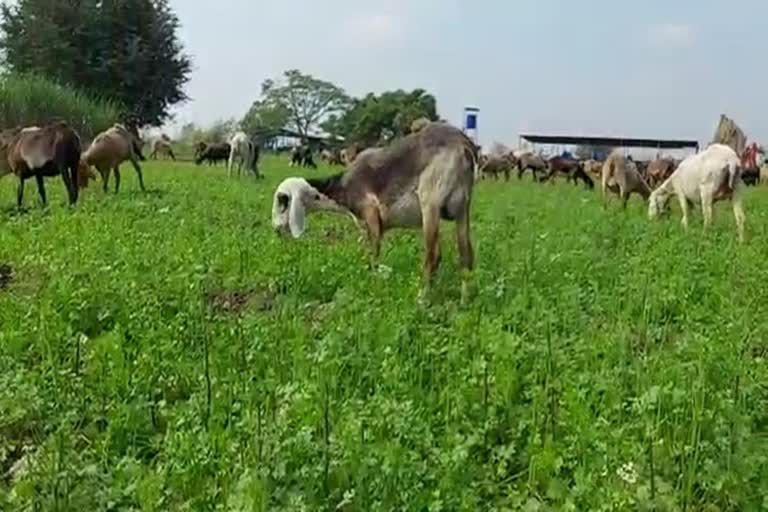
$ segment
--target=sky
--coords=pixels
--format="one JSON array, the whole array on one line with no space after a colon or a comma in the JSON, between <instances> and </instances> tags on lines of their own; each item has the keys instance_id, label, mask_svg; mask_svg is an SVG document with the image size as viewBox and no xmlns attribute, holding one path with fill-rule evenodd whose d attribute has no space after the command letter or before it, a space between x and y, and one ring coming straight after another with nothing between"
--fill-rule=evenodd
<instances>
[{"instance_id":1,"label":"sky","mask_svg":"<svg viewBox=\"0 0 768 512\"><path fill-rule=\"evenodd\" d=\"M479 135L483 145L497 141L516 147L521 132L556 134L694 139L709 142L722 112L734 118L752 140L768 142L768 37L768 0L650 0L630 2L623 0L355 0L169 0L181 22L180 36L195 65L186 90L190 100L174 109L176 126L190 122L208 124L218 119L241 118L259 94L262 81L294 68L335 83L354 96L385 90L423 88L436 96L440 116L459 126L464 105L479 106Z\"/></svg>"}]
</instances>

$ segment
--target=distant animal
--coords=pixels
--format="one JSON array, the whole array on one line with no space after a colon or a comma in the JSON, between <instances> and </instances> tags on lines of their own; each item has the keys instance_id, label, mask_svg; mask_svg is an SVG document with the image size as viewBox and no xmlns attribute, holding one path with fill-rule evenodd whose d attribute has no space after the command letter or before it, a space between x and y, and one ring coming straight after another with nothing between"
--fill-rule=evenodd
<instances>
[{"instance_id":1,"label":"distant animal","mask_svg":"<svg viewBox=\"0 0 768 512\"><path fill-rule=\"evenodd\" d=\"M421 298L426 297L434 273L440 263L439 228L441 219L455 221L457 226L457 238L461 267L464 271L462 298L467 299L466 274L473 269L474 257L470 237L470 206L478 155L470 139L462 131L443 123L431 123L417 133L406 136L385 148L369 150L359 156L346 173L318 179L288 178L279 185L274 195L272 223L278 233L289 233L296 239L304 233L306 212L321 210L350 214L366 226L371 246L372 265L377 266L382 236L386 230L396 228L423 228L425 255Z\"/></svg>"},{"instance_id":2,"label":"distant animal","mask_svg":"<svg viewBox=\"0 0 768 512\"><path fill-rule=\"evenodd\" d=\"M292 149L290 166L298 166L316 169L317 167L314 161L312 151L309 146L298 146Z\"/></svg>"},{"instance_id":3,"label":"distant animal","mask_svg":"<svg viewBox=\"0 0 768 512\"><path fill-rule=\"evenodd\" d=\"M479 171L481 176L493 177L494 179L498 179L499 175L503 175L506 181L509 181L512 171L516 165L515 157L510 153L503 155L496 155L485 158L481 160L481 166Z\"/></svg>"},{"instance_id":4,"label":"distant animal","mask_svg":"<svg viewBox=\"0 0 768 512\"><path fill-rule=\"evenodd\" d=\"M170 139L165 136L158 138L154 139L151 144L151 151L150 158L154 160L158 158L158 155L165 155L175 161L176 159L172 147Z\"/></svg>"},{"instance_id":5,"label":"distant animal","mask_svg":"<svg viewBox=\"0 0 768 512\"><path fill-rule=\"evenodd\" d=\"M114 172L115 180L115 193L119 192L121 176L119 168L120 164L129 160L137 173L141 190L145 190L143 176L139 161L145 160L141 152L141 142L136 131L132 130L121 124L116 124L97 136L82 156L83 162L88 166L95 167L101 176L103 184L103 191L107 191L110 172Z\"/></svg>"},{"instance_id":6,"label":"distant animal","mask_svg":"<svg viewBox=\"0 0 768 512\"><path fill-rule=\"evenodd\" d=\"M363 149L357 144L353 144L348 147L341 150L340 155L343 165L348 166L352 164L357 156Z\"/></svg>"},{"instance_id":7,"label":"distant animal","mask_svg":"<svg viewBox=\"0 0 768 512\"><path fill-rule=\"evenodd\" d=\"M70 205L74 205L78 201L79 185L78 180L81 151L81 143L78 134L63 121L40 127L15 128L0 132L0 177L12 173L18 178L17 195L17 205L20 209L23 203L24 185L27 179L34 177L43 206L47 204L44 178L61 175L67 191Z\"/></svg>"},{"instance_id":8,"label":"distant animal","mask_svg":"<svg viewBox=\"0 0 768 512\"><path fill-rule=\"evenodd\" d=\"M690 156L684 160L667 180L653 192L650 198L648 214L650 219L656 218L667 209L670 198L676 195L682 211L682 225L687 229L689 225L689 209L692 204L701 204L705 228L712 224L713 216L713 203L723 200L731 200L739 240L743 242L745 238L744 227L746 218L743 208L744 183L741 178L741 159L731 147L721 144L712 144L702 152Z\"/></svg>"},{"instance_id":9,"label":"distant animal","mask_svg":"<svg viewBox=\"0 0 768 512\"><path fill-rule=\"evenodd\" d=\"M197 160L201 154L205 151L207 145L206 143L202 141L198 141L194 146L194 158L196 162Z\"/></svg>"},{"instance_id":10,"label":"distant animal","mask_svg":"<svg viewBox=\"0 0 768 512\"><path fill-rule=\"evenodd\" d=\"M540 156L530 152L527 152L517 157L518 171L518 179L521 179L526 171L530 170L534 179L540 181L547 175L547 162Z\"/></svg>"},{"instance_id":11,"label":"distant animal","mask_svg":"<svg viewBox=\"0 0 768 512\"><path fill-rule=\"evenodd\" d=\"M760 183L763 184L768 184L768 163L763 163L760 168Z\"/></svg>"},{"instance_id":12,"label":"distant animal","mask_svg":"<svg viewBox=\"0 0 768 512\"><path fill-rule=\"evenodd\" d=\"M260 177L258 166L258 146L249 138L247 134L241 131L234 134L230 140L230 152L228 164L228 174L231 178L233 166L237 166L238 175L240 175L244 166L257 177Z\"/></svg>"},{"instance_id":13,"label":"distant animal","mask_svg":"<svg viewBox=\"0 0 768 512\"><path fill-rule=\"evenodd\" d=\"M206 161L209 165L214 165L217 163L222 162L227 163L230 156L231 150L230 144L226 142L207 144L203 143L202 150L198 144L198 153L195 161L198 166Z\"/></svg>"},{"instance_id":14,"label":"distant animal","mask_svg":"<svg viewBox=\"0 0 768 512\"><path fill-rule=\"evenodd\" d=\"M343 165L343 162L341 158L341 152L337 150L324 149L320 154L320 158L326 162L330 165Z\"/></svg>"},{"instance_id":15,"label":"distant animal","mask_svg":"<svg viewBox=\"0 0 768 512\"><path fill-rule=\"evenodd\" d=\"M543 181L553 180L554 177L559 174L564 174L569 182L573 182L575 185L579 181L583 182L587 189L594 189L594 181L584 170L581 163L577 160L560 156L556 156L548 160L547 165L548 174L543 179Z\"/></svg>"},{"instance_id":16,"label":"distant animal","mask_svg":"<svg viewBox=\"0 0 768 512\"><path fill-rule=\"evenodd\" d=\"M608 195L609 191L617 195L621 198L623 208L626 208L628 200L631 194L635 193L641 195L645 201L651 195L651 190L638 171L635 163L629 158L625 157L621 149L616 149L609 156L604 164L602 174L602 193L604 204L607 207Z\"/></svg>"},{"instance_id":17,"label":"distant animal","mask_svg":"<svg viewBox=\"0 0 768 512\"><path fill-rule=\"evenodd\" d=\"M759 183L760 179L760 170L756 168L750 168L746 169L742 169L741 174L741 179L745 186L755 186Z\"/></svg>"},{"instance_id":18,"label":"distant animal","mask_svg":"<svg viewBox=\"0 0 768 512\"><path fill-rule=\"evenodd\" d=\"M601 176L603 166L603 162L596 160L590 160L592 159L582 162L582 168L587 174L597 176Z\"/></svg>"},{"instance_id":19,"label":"distant animal","mask_svg":"<svg viewBox=\"0 0 768 512\"><path fill-rule=\"evenodd\" d=\"M670 158L660 158L649 163L647 170L646 178L650 187L655 188L668 178L673 173L677 166L677 162Z\"/></svg>"}]
</instances>

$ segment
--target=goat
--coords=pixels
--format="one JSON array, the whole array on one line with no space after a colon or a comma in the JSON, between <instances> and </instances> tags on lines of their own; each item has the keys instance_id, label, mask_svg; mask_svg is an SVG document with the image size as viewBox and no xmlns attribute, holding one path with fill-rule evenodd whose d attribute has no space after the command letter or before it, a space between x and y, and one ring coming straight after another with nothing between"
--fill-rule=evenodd
<instances>
[{"instance_id":1,"label":"goat","mask_svg":"<svg viewBox=\"0 0 768 512\"><path fill-rule=\"evenodd\" d=\"M677 166L677 162L670 158L661 158L651 162L648 166L647 171L647 177L648 183L651 188L655 188L660 184L671 176Z\"/></svg>"},{"instance_id":2,"label":"goat","mask_svg":"<svg viewBox=\"0 0 768 512\"><path fill-rule=\"evenodd\" d=\"M171 158L174 162L176 159L172 148L170 139L166 138L168 137L164 135L162 137L153 140L151 146L151 152L150 159L157 159L159 154L164 154Z\"/></svg>"},{"instance_id":3,"label":"goat","mask_svg":"<svg viewBox=\"0 0 768 512\"><path fill-rule=\"evenodd\" d=\"M313 156L311 148L307 146L296 146L291 153L291 161L289 165L292 167L297 166L306 167L316 169L317 167L313 159Z\"/></svg>"},{"instance_id":4,"label":"goat","mask_svg":"<svg viewBox=\"0 0 768 512\"><path fill-rule=\"evenodd\" d=\"M228 176L232 177L232 168L236 163L238 176L241 174L243 165L257 177L260 177L258 166L258 162L259 152L256 144L250 140L246 133L239 131L230 140L230 153L228 163Z\"/></svg>"},{"instance_id":5,"label":"goat","mask_svg":"<svg viewBox=\"0 0 768 512\"><path fill-rule=\"evenodd\" d=\"M553 178L558 174L561 173L566 175L567 181L572 182L575 186L580 179L588 189L594 189L594 181L584 170L581 163L577 160L560 156L556 156L548 160L547 164L548 168L548 173L541 181L547 181L551 180L554 184Z\"/></svg>"},{"instance_id":6,"label":"goat","mask_svg":"<svg viewBox=\"0 0 768 512\"><path fill-rule=\"evenodd\" d=\"M44 182L44 177L52 177L61 175L67 189L70 205L74 205L78 200L81 147L80 139L76 132L65 123L58 122L42 127L16 128L0 132L0 177L13 172L18 178L17 197L17 207L21 208L23 201L24 185L26 180L34 176L36 180L39 194L43 205L47 204Z\"/></svg>"},{"instance_id":7,"label":"goat","mask_svg":"<svg viewBox=\"0 0 768 512\"><path fill-rule=\"evenodd\" d=\"M86 166L95 167L101 176L103 183L103 191L107 191L110 174L113 170L115 177L115 193L119 193L120 177L119 164L129 160L137 173L141 190L146 191L141 168L138 162L145 160L141 152L140 142L137 135L121 124L115 124L114 126L97 136L89 147L83 154L82 159Z\"/></svg>"},{"instance_id":8,"label":"goat","mask_svg":"<svg viewBox=\"0 0 768 512\"><path fill-rule=\"evenodd\" d=\"M673 195L677 196L682 212L682 224L686 230L689 224L689 208L691 204L701 204L705 229L713 222L713 204L719 200L731 199L739 240L743 242L745 238L744 232L745 216L742 203L742 199L745 186L741 178L741 160L731 147L720 144L712 144L704 151L686 158L665 182L651 194L648 213L651 220L657 217L667 209L669 200Z\"/></svg>"},{"instance_id":9,"label":"goat","mask_svg":"<svg viewBox=\"0 0 768 512\"><path fill-rule=\"evenodd\" d=\"M648 199L652 191L640 174L635 163L630 159L625 157L621 149L616 149L609 156L603 166L602 175L602 194L604 203L604 207L607 207L608 195L609 191L620 196L623 203L623 208L626 208L629 197L633 193L641 195L645 201Z\"/></svg>"},{"instance_id":10,"label":"goat","mask_svg":"<svg viewBox=\"0 0 768 512\"><path fill-rule=\"evenodd\" d=\"M279 185L274 195L272 218L273 227L279 234L288 233L298 239L305 230L306 211L323 210L350 214L366 227L371 247L371 262L374 267L378 265L381 240L385 231L394 228L423 228L425 255L423 267L423 285L420 294L422 299L427 296L433 275L440 262L439 239L440 218L455 221L462 274L462 301L467 300L468 288L467 278L474 265L474 256L470 236L470 211L475 169L478 159L476 149L471 140L461 131L444 123L431 123L417 133L406 136L386 148L372 149L360 154L347 172L320 179L288 178Z\"/></svg>"},{"instance_id":11,"label":"goat","mask_svg":"<svg viewBox=\"0 0 768 512\"><path fill-rule=\"evenodd\" d=\"M527 170L531 171L534 180L538 181L542 181L543 178L539 178L537 174L538 173L546 174L547 170L547 162L541 157L530 152L526 152L517 157L518 171L518 179L522 179L523 175Z\"/></svg>"},{"instance_id":12,"label":"goat","mask_svg":"<svg viewBox=\"0 0 768 512\"><path fill-rule=\"evenodd\" d=\"M197 147L197 153L195 161L197 165L207 162L208 164L213 165L219 162L228 162L231 151L231 147L229 143L221 143L207 144L200 142Z\"/></svg>"},{"instance_id":13,"label":"goat","mask_svg":"<svg viewBox=\"0 0 768 512\"><path fill-rule=\"evenodd\" d=\"M603 162L596 160L590 160L582 161L582 168L586 173L590 175L594 175L600 177L602 172Z\"/></svg>"},{"instance_id":14,"label":"goat","mask_svg":"<svg viewBox=\"0 0 768 512\"><path fill-rule=\"evenodd\" d=\"M516 165L516 161L514 157L511 153L499 156L491 156L482 159L481 165L479 172L481 176L491 176L497 180L502 173L506 181L509 181L512 171Z\"/></svg>"},{"instance_id":15,"label":"goat","mask_svg":"<svg viewBox=\"0 0 768 512\"><path fill-rule=\"evenodd\" d=\"M363 151L358 144L353 144L348 147L341 150L340 153L340 157L343 165L348 166L352 164L360 152Z\"/></svg>"}]
</instances>

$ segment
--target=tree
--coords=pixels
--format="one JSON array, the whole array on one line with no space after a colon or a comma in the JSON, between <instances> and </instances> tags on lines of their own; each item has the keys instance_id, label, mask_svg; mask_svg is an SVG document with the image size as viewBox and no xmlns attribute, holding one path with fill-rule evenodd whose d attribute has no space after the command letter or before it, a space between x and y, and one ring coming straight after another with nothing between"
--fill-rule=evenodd
<instances>
[{"instance_id":1,"label":"tree","mask_svg":"<svg viewBox=\"0 0 768 512\"><path fill-rule=\"evenodd\" d=\"M262 85L261 100L256 102L250 111L258 110L253 115L259 114L259 121L268 121L263 116L267 114L269 124L273 125L287 117L284 125L303 135L307 135L330 115L337 114L344 111L351 101L343 89L333 84L302 73L297 70L290 70L285 72L281 80L266 80Z\"/></svg>"},{"instance_id":2,"label":"tree","mask_svg":"<svg viewBox=\"0 0 768 512\"><path fill-rule=\"evenodd\" d=\"M407 135L411 130L411 125L421 117L433 121L438 120L435 97L420 88L410 92L401 90L386 92L378 96L372 93L361 99L354 101L352 108L342 115L330 117L323 127L329 133L343 137L349 142L369 146L388 142L395 138Z\"/></svg>"},{"instance_id":3,"label":"tree","mask_svg":"<svg viewBox=\"0 0 768 512\"><path fill-rule=\"evenodd\" d=\"M271 104L261 100L256 100L240 123L243 130L250 135L269 138L277 134L280 129L284 128L288 125L290 117L290 112L280 104Z\"/></svg>"},{"instance_id":4,"label":"tree","mask_svg":"<svg viewBox=\"0 0 768 512\"><path fill-rule=\"evenodd\" d=\"M0 7L0 50L4 57L4 64L11 71L40 73L55 80L121 103L133 120L140 124L160 125L169 118L169 107L186 99L183 89L191 70L191 63L176 35L179 23L166 0L20 0L15 4L3 3Z\"/></svg>"}]
</instances>

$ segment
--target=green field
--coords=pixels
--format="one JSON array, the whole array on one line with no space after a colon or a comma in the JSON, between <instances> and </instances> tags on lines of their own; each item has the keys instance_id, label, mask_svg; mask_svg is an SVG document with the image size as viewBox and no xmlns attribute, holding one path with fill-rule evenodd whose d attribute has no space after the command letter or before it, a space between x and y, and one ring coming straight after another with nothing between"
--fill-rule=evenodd
<instances>
[{"instance_id":1,"label":"green field","mask_svg":"<svg viewBox=\"0 0 768 512\"><path fill-rule=\"evenodd\" d=\"M15 180L0 180L0 510L309 510L373 511L408 510L765 510L768 506L768 195L750 189L746 203L750 243L739 246L728 205L717 206L715 229L704 235L698 212L688 235L681 230L678 215L651 225L638 198L624 214L615 202L606 213L594 193L563 184L483 182L475 189L473 231L477 260L472 303L462 308L452 224L443 226L443 260L428 308L417 304L422 253L420 233L403 231L386 235L381 261L391 272L369 272L367 253L352 222L342 217L309 217L306 240L278 240L270 225L272 190L290 171L285 160L266 160L267 180L226 180L224 171L185 164L148 163L144 176L150 192L141 194L130 166L123 168L123 188L117 197L92 186L74 210L66 208L61 180L47 180L51 207L40 209L34 180L26 187L27 214L15 214Z\"/></svg>"}]
</instances>

